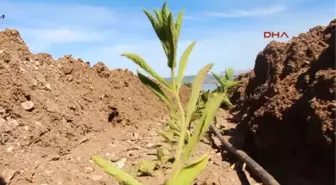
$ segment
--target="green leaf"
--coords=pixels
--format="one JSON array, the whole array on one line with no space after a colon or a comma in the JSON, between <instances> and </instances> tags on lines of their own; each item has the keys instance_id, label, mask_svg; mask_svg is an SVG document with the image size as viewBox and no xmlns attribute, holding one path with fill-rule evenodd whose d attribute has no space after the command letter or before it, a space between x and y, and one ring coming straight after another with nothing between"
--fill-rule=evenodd
<instances>
[{"instance_id":1,"label":"green leaf","mask_svg":"<svg viewBox=\"0 0 336 185\"><path fill-rule=\"evenodd\" d=\"M130 53L125 53L121 55L124 56L128 58L138 65L139 66L145 71L148 73L154 78L160 82L164 85L170 90L171 90L171 85L164 79L155 72L147 63L143 58L136 54Z\"/></svg>"},{"instance_id":2,"label":"green leaf","mask_svg":"<svg viewBox=\"0 0 336 185\"><path fill-rule=\"evenodd\" d=\"M204 155L199 158L199 159L192 163L186 166L181 170L176 179L169 179L167 183L165 184L170 185L191 185L193 182L197 177L205 168L208 163L209 159L209 157L208 155Z\"/></svg>"},{"instance_id":3,"label":"green leaf","mask_svg":"<svg viewBox=\"0 0 336 185\"><path fill-rule=\"evenodd\" d=\"M156 9L154 11L156 15L158 21L161 26L163 24L163 20L161 10L157 9Z\"/></svg>"},{"instance_id":4,"label":"green leaf","mask_svg":"<svg viewBox=\"0 0 336 185\"><path fill-rule=\"evenodd\" d=\"M185 138L185 142L188 142L189 138L190 135L188 129L186 132ZM179 137L180 137L180 132L174 130L174 134Z\"/></svg>"},{"instance_id":5,"label":"green leaf","mask_svg":"<svg viewBox=\"0 0 336 185\"><path fill-rule=\"evenodd\" d=\"M145 10L143 10L146 15L150 21L154 30L156 33L159 39L162 40L161 32L162 28L161 30L162 25L160 24L159 23L155 18L149 11Z\"/></svg>"},{"instance_id":6,"label":"green leaf","mask_svg":"<svg viewBox=\"0 0 336 185\"><path fill-rule=\"evenodd\" d=\"M142 83L148 87L152 89L152 90L163 102L169 106L170 106L170 103L168 98L158 85L150 79L138 71L137 70L138 76L139 78Z\"/></svg>"},{"instance_id":7,"label":"green leaf","mask_svg":"<svg viewBox=\"0 0 336 185\"><path fill-rule=\"evenodd\" d=\"M161 12L162 12L163 22L166 23L168 22L168 19L170 12L168 8L167 3L165 2L162 7Z\"/></svg>"},{"instance_id":8,"label":"green leaf","mask_svg":"<svg viewBox=\"0 0 336 185\"><path fill-rule=\"evenodd\" d=\"M176 81L177 85L177 89L178 88L180 87L182 83L185 70L186 67L188 62L188 59L192 50L196 43L197 42L194 42L190 44L187 48L182 55L180 59L178 72L177 83Z\"/></svg>"},{"instance_id":9,"label":"green leaf","mask_svg":"<svg viewBox=\"0 0 336 185\"><path fill-rule=\"evenodd\" d=\"M223 101L223 103L230 107L233 106L228 97L226 95Z\"/></svg>"},{"instance_id":10,"label":"green leaf","mask_svg":"<svg viewBox=\"0 0 336 185\"><path fill-rule=\"evenodd\" d=\"M206 103L205 108L202 113L202 117L196 125L195 131L189 140L188 144L185 146L183 154L183 160L181 161L186 161L189 157L191 153L194 148L200 141L200 140L210 127L211 123L213 120L218 109L225 98L227 98L225 94L224 93L220 93L220 94L209 99L210 100Z\"/></svg>"},{"instance_id":11,"label":"green leaf","mask_svg":"<svg viewBox=\"0 0 336 185\"><path fill-rule=\"evenodd\" d=\"M234 87L240 83L241 83L241 81L231 80L229 82L228 80L227 87L228 89Z\"/></svg>"},{"instance_id":12,"label":"green leaf","mask_svg":"<svg viewBox=\"0 0 336 185\"><path fill-rule=\"evenodd\" d=\"M232 76L233 76L234 72L233 68L228 68L227 70L226 68L225 75L225 79L227 80L231 80Z\"/></svg>"},{"instance_id":13,"label":"green leaf","mask_svg":"<svg viewBox=\"0 0 336 185\"><path fill-rule=\"evenodd\" d=\"M180 131L179 127L178 126L173 120L169 120L168 122L167 120L167 125L171 126L169 127L172 128L173 130Z\"/></svg>"},{"instance_id":14,"label":"green leaf","mask_svg":"<svg viewBox=\"0 0 336 185\"><path fill-rule=\"evenodd\" d=\"M105 172L117 179L120 183L127 185L142 185L142 184L132 177L133 176L129 174L120 169L116 166L115 165L108 162L101 158L96 156L92 156L92 161L105 170Z\"/></svg>"},{"instance_id":15,"label":"green leaf","mask_svg":"<svg viewBox=\"0 0 336 185\"><path fill-rule=\"evenodd\" d=\"M186 122L188 125L192 116L192 115L196 108L196 104L198 100L201 88L206 76L209 71L213 66L213 64L208 64L200 70L196 76L193 82L192 88L187 107Z\"/></svg>"},{"instance_id":16,"label":"green leaf","mask_svg":"<svg viewBox=\"0 0 336 185\"><path fill-rule=\"evenodd\" d=\"M179 39L181 29L182 25L182 22L184 11L183 9L182 11L180 11L177 17L176 24L175 22L176 34L177 32L176 36L176 39Z\"/></svg>"},{"instance_id":17,"label":"green leaf","mask_svg":"<svg viewBox=\"0 0 336 185\"><path fill-rule=\"evenodd\" d=\"M175 117L175 113L172 111L174 108L174 104L173 104L171 99L167 96L165 94L161 89L159 85L158 85L153 81L138 71L137 70L138 76L139 78L142 83L148 87L151 88L154 93L155 94L167 105L170 111L171 116Z\"/></svg>"},{"instance_id":18,"label":"green leaf","mask_svg":"<svg viewBox=\"0 0 336 185\"><path fill-rule=\"evenodd\" d=\"M167 24L168 24L166 29L168 29L168 32L166 32L166 36L169 46L169 53L167 57L169 58L168 63L168 67L172 69L176 67L176 57L177 43L175 29L173 15L171 12L168 17L168 21Z\"/></svg>"},{"instance_id":19,"label":"green leaf","mask_svg":"<svg viewBox=\"0 0 336 185\"><path fill-rule=\"evenodd\" d=\"M215 79L219 82L221 86L225 86L225 82L221 79L221 77L212 72L211 72Z\"/></svg>"},{"instance_id":20,"label":"green leaf","mask_svg":"<svg viewBox=\"0 0 336 185\"><path fill-rule=\"evenodd\" d=\"M174 130L169 130L171 131L158 131L158 134L164 138L165 138L165 139L172 147L173 143L174 141L175 143L174 134Z\"/></svg>"}]
</instances>

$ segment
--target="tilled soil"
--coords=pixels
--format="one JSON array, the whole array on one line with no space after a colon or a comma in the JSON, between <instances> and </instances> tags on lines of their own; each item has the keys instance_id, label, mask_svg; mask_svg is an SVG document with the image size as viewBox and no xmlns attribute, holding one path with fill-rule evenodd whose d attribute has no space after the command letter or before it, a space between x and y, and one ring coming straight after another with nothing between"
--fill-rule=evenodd
<instances>
[{"instance_id":1,"label":"tilled soil","mask_svg":"<svg viewBox=\"0 0 336 185\"><path fill-rule=\"evenodd\" d=\"M100 62L93 66L81 59L75 59L70 55L54 60L51 55L44 53L32 54L20 36L18 31L6 29L0 33L0 172L7 184L20 185L32 184L41 185L66 185L117 184L116 182L90 161L90 155L95 154L117 163L124 164L129 168L141 159L153 158L153 146L159 141L159 137L155 131L163 126L167 116L167 109L152 92L151 90L142 85L138 78L129 71L120 69L110 70ZM197 183L218 184L240 184L239 175L229 167L229 163L223 161L219 152L214 150L207 144L202 143L197 153L211 152L211 161L207 168L198 179ZM158 184L163 180L159 173L154 177L142 177L141 180L150 184ZM185 86L181 91L182 101L187 102L189 90ZM220 119L225 120L227 115L223 110L219 114ZM227 127L235 127L229 123L225 123ZM248 176L250 182L256 182Z\"/></svg>"},{"instance_id":2,"label":"tilled soil","mask_svg":"<svg viewBox=\"0 0 336 185\"><path fill-rule=\"evenodd\" d=\"M254 70L237 78L243 82L232 95L232 103L238 104L233 111L235 115L235 121L240 122L236 132L236 137L231 139L238 144L254 158L270 171L281 184L306 184L335 184L335 118L336 106L335 95L336 85L335 54L335 35L336 19L327 26L318 26L311 29L306 33L302 33L287 43L282 43L273 41L266 46L264 50L257 55Z\"/></svg>"}]
</instances>

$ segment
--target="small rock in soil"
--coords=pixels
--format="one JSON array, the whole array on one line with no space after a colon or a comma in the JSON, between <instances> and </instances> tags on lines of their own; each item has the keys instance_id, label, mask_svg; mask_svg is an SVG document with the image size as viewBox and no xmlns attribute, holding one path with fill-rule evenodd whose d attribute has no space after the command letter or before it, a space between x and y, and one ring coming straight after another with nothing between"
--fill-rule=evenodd
<instances>
[{"instance_id":1,"label":"small rock in soil","mask_svg":"<svg viewBox=\"0 0 336 185\"><path fill-rule=\"evenodd\" d=\"M148 143L146 146L146 148L151 149L149 148L153 148L154 144L152 143Z\"/></svg>"},{"instance_id":2,"label":"small rock in soil","mask_svg":"<svg viewBox=\"0 0 336 185\"><path fill-rule=\"evenodd\" d=\"M22 103L21 104L22 108L27 111L29 111L33 110L35 105L34 104L32 101L27 101Z\"/></svg>"},{"instance_id":3,"label":"small rock in soil","mask_svg":"<svg viewBox=\"0 0 336 185\"><path fill-rule=\"evenodd\" d=\"M84 173L91 173L95 170L91 167L85 167L84 171L86 172Z\"/></svg>"},{"instance_id":4,"label":"small rock in soil","mask_svg":"<svg viewBox=\"0 0 336 185\"><path fill-rule=\"evenodd\" d=\"M127 158L123 158L118 161L116 163L115 161L115 165L119 168L123 168L124 167L127 160Z\"/></svg>"},{"instance_id":5,"label":"small rock in soil","mask_svg":"<svg viewBox=\"0 0 336 185\"><path fill-rule=\"evenodd\" d=\"M46 84L45 87L47 90L52 90L51 85L50 84Z\"/></svg>"},{"instance_id":6,"label":"small rock in soil","mask_svg":"<svg viewBox=\"0 0 336 185\"><path fill-rule=\"evenodd\" d=\"M5 150L9 153L13 151L14 147L12 146L9 147Z\"/></svg>"}]
</instances>

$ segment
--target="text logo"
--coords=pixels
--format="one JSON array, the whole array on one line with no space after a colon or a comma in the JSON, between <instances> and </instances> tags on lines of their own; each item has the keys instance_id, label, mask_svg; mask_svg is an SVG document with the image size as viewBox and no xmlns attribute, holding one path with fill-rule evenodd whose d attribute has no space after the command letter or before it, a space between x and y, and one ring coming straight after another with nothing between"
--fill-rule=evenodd
<instances>
[{"instance_id":1,"label":"text logo","mask_svg":"<svg viewBox=\"0 0 336 185\"><path fill-rule=\"evenodd\" d=\"M286 32L264 32L264 38L289 38L289 37Z\"/></svg>"}]
</instances>

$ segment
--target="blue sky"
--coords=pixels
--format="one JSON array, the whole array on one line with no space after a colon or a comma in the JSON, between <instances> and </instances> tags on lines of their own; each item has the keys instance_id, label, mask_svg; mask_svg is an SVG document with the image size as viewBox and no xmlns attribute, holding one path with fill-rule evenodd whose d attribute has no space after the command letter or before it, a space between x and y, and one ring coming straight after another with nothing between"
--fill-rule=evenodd
<instances>
[{"instance_id":1,"label":"blue sky","mask_svg":"<svg viewBox=\"0 0 336 185\"><path fill-rule=\"evenodd\" d=\"M164 76L169 76L163 51L149 22L142 11L143 8L150 10L161 7L164 1L156 0L108 0L104 1L74 0L50 0L46 1L38 0L0 0L0 14L6 14L6 19L0 23L1 29L8 28L18 29L33 53L47 52L57 58L70 53L75 57L79 57L94 64L99 61L103 61L109 68L128 68L133 71L139 68L128 60L119 55L125 52L133 52L143 56L154 69ZM327 25L335 16L335 0L255 0L251 1L243 0L182 0L178 1L167 0L168 6L176 15L181 9L185 9L185 14L179 46L179 54L193 41L198 41L191 55L186 74L190 75L194 74L207 63L214 63L213 72L219 72L228 67L233 67L238 70L244 70L253 68L256 55L272 40L263 38L263 31L275 31L286 32L290 38L317 25Z\"/></svg>"}]
</instances>

